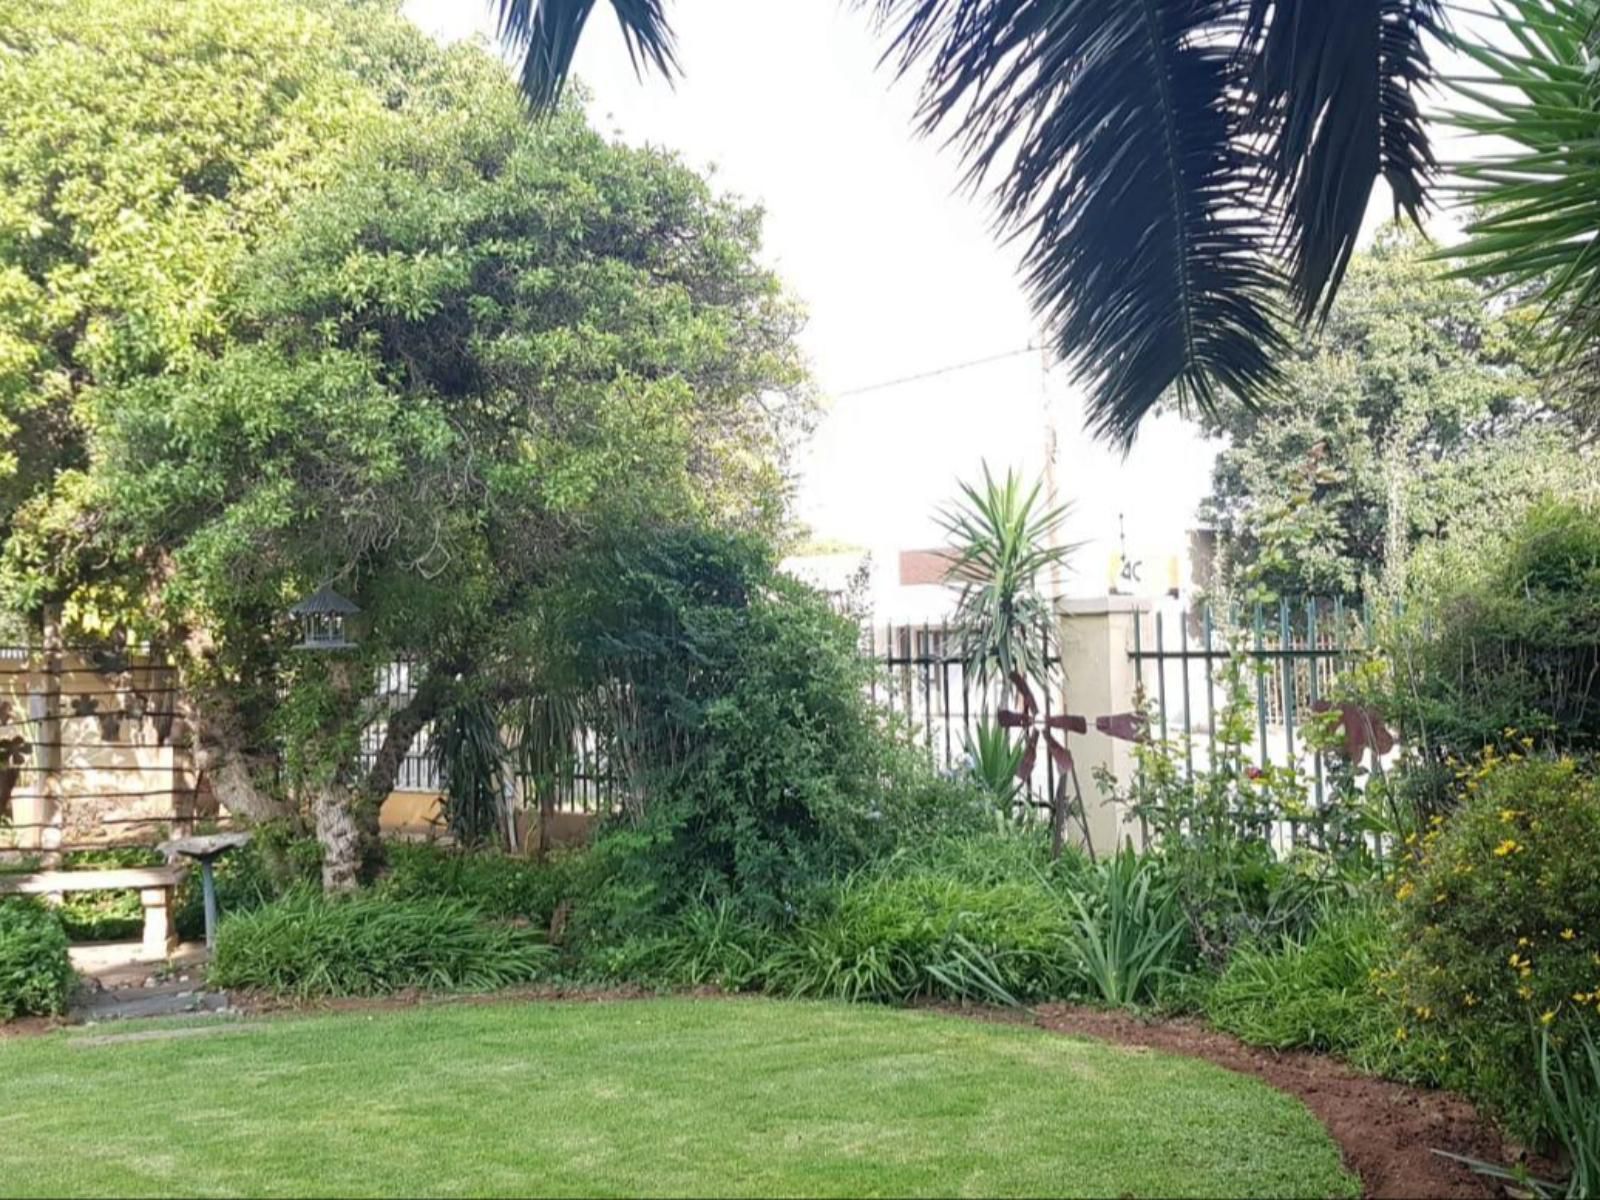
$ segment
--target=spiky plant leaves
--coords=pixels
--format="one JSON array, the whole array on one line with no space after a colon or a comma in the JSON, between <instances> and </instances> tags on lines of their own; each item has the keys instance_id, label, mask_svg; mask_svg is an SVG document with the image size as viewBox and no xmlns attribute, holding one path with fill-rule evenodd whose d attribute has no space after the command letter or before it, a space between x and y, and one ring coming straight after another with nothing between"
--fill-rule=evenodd
<instances>
[{"instance_id":1,"label":"spiky plant leaves","mask_svg":"<svg viewBox=\"0 0 1600 1200\"><path fill-rule=\"evenodd\" d=\"M1600 9L1596 0L1502 0L1496 7L1515 44L1507 46L1457 35L1455 45L1485 71L1484 76L1454 81L1453 87L1473 107L1456 118L1468 132L1510 143L1512 148L1457 167L1465 199L1478 206L1481 215L1468 226L1468 241L1449 252L1461 260L1459 274L1495 281L1508 290L1529 294L1540 306L1557 365L1569 367L1591 356L1600 334L1600 158L1593 152L1600 134Z\"/></svg>"},{"instance_id":2,"label":"spiky plant leaves","mask_svg":"<svg viewBox=\"0 0 1600 1200\"><path fill-rule=\"evenodd\" d=\"M1258 214L1262 162L1243 132L1237 47L1240 27L1238 0L1167 0L1107 5L1100 0L878 0L875 7L901 71L926 68L919 118L924 131L948 128L974 184L993 177L998 227L1023 245L1023 275L1058 355L1071 363L1090 392L1089 421L1100 434L1126 445L1155 404L1175 390L1179 399L1211 411L1227 396L1248 397L1275 379L1274 356L1285 346L1272 310L1281 280L1268 255L1271 228Z\"/></svg>"},{"instance_id":3,"label":"spiky plant leaves","mask_svg":"<svg viewBox=\"0 0 1600 1200\"><path fill-rule=\"evenodd\" d=\"M1442 36L1444 24L1440 0L1252 0L1244 44L1250 68L1251 128L1267 139L1271 194L1279 213L1293 298L1303 321L1326 316L1356 245L1375 183L1380 177L1389 183L1397 207L1420 224L1436 167L1417 97L1433 77L1425 38Z\"/></svg>"},{"instance_id":4,"label":"spiky plant leaves","mask_svg":"<svg viewBox=\"0 0 1600 1200\"><path fill-rule=\"evenodd\" d=\"M559 99L571 67L582 32L595 6L595 0L495 0L501 41L522 54L521 87L531 104L540 109L551 109ZM673 33L666 20L662 0L609 0L621 29L636 71L642 74L647 67L669 77L677 71Z\"/></svg>"},{"instance_id":5,"label":"spiky plant leaves","mask_svg":"<svg viewBox=\"0 0 1600 1200\"><path fill-rule=\"evenodd\" d=\"M983 692L996 682L1007 683L1016 674L1033 681L1049 680L1054 617L1050 602L1039 590L1040 577L1069 558L1074 546L1054 544L1067 512L1066 507L1046 508L1039 483L1026 488L1020 475L1011 470L998 482L984 463L982 487L961 483L961 500L937 516L950 543L950 580L960 588L953 623L961 656Z\"/></svg>"}]
</instances>

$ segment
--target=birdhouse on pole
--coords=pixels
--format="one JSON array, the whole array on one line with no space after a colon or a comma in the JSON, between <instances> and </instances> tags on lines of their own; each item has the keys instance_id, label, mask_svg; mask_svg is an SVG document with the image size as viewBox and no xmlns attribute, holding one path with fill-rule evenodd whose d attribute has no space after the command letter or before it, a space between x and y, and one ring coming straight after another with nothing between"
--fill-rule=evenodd
<instances>
[{"instance_id":1,"label":"birdhouse on pole","mask_svg":"<svg viewBox=\"0 0 1600 1200\"><path fill-rule=\"evenodd\" d=\"M289 612L299 626L302 637L295 649L321 652L347 650L355 647L350 619L361 613L360 607L328 586L324 585L293 606Z\"/></svg>"}]
</instances>

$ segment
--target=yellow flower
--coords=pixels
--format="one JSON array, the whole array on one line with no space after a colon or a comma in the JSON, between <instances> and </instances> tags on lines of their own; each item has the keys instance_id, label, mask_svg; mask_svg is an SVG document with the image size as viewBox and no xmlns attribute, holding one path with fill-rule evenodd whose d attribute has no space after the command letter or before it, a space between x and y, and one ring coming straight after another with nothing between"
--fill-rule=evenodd
<instances>
[{"instance_id":1,"label":"yellow flower","mask_svg":"<svg viewBox=\"0 0 1600 1200\"><path fill-rule=\"evenodd\" d=\"M1530 939L1525 936L1520 936L1517 941L1517 945L1520 947L1525 947L1531 945Z\"/></svg>"},{"instance_id":2,"label":"yellow flower","mask_svg":"<svg viewBox=\"0 0 1600 1200\"><path fill-rule=\"evenodd\" d=\"M1515 809L1505 808L1500 811L1500 819L1502 823L1510 823L1514 821L1518 815Z\"/></svg>"},{"instance_id":3,"label":"yellow flower","mask_svg":"<svg viewBox=\"0 0 1600 1200\"><path fill-rule=\"evenodd\" d=\"M1478 999L1471 991L1464 993L1463 1002L1465 1006L1470 1007L1476 1006Z\"/></svg>"},{"instance_id":4,"label":"yellow flower","mask_svg":"<svg viewBox=\"0 0 1600 1200\"><path fill-rule=\"evenodd\" d=\"M1533 995L1532 989L1525 985L1518 988L1518 996L1525 1000L1531 999Z\"/></svg>"},{"instance_id":5,"label":"yellow flower","mask_svg":"<svg viewBox=\"0 0 1600 1200\"><path fill-rule=\"evenodd\" d=\"M1424 1021L1430 1020L1432 1015L1431 1007L1425 1005L1416 1007L1415 1011L1418 1018Z\"/></svg>"},{"instance_id":6,"label":"yellow flower","mask_svg":"<svg viewBox=\"0 0 1600 1200\"><path fill-rule=\"evenodd\" d=\"M1508 958L1508 965L1514 968L1521 966L1523 961L1517 952L1512 952Z\"/></svg>"},{"instance_id":7,"label":"yellow flower","mask_svg":"<svg viewBox=\"0 0 1600 1200\"><path fill-rule=\"evenodd\" d=\"M1572 941L1576 936L1575 931L1570 927L1562 930L1559 936L1565 941Z\"/></svg>"},{"instance_id":8,"label":"yellow flower","mask_svg":"<svg viewBox=\"0 0 1600 1200\"><path fill-rule=\"evenodd\" d=\"M1493 852L1496 857L1505 857L1519 850L1519 844L1513 839L1507 838L1498 845Z\"/></svg>"},{"instance_id":9,"label":"yellow flower","mask_svg":"<svg viewBox=\"0 0 1600 1200\"><path fill-rule=\"evenodd\" d=\"M1395 1037L1396 1041L1405 1041L1408 1036L1407 1029L1403 1026L1396 1028Z\"/></svg>"},{"instance_id":10,"label":"yellow flower","mask_svg":"<svg viewBox=\"0 0 1600 1200\"><path fill-rule=\"evenodd\" d=\"M1548 1010L1541 1014L1540 1019L1541 1024L1548 1026L1554 1021L1556 1014L1554 1010Z\"/></svg>"},{"instance_id":11,"label":"yellow flower","mask_svg":"<svg viewBox=\"0 0 1600 1200\"><path fill-rule=\"evenodd\" d=\"M1396 896L1397 900L1404 901L1414 894L1415 890L1414 884L1409 880L1405 880L1399 887L1396 892Z\"/></svg>"}]
</instances>

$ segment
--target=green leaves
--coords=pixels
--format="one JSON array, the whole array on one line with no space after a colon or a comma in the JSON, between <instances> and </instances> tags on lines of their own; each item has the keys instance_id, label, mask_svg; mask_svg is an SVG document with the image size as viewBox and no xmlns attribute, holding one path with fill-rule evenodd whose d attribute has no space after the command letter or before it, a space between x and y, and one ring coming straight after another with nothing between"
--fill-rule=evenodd
<instances>
[{"instance_id":1,"label":"green leaves","mask_svg":"<svg viewBox=\"0 0 1600 1200\"><path fill-rule=\"evenodd\" d=\"M1591 0L1502 0L1497 6L1511 41L1496 43L1458 36L1454 44L1486 73L1452 82L1455 90L1473 106L1456 118L1464 129L1512 148L1490 152L1457 168L1465 198L1479 207L1481 215L1468 226L1468 241L1449 252L1461 260L1460 273L1524 294L1539 306L1543 327L1557 350L1557 362L1570 364L1591 352L1600 334L1600 165L1592 149L1600 135L1600 65L1596 52L1600 7Z\"/></svg>"},{"instance_id":2,"label":"green leaves","mask_svg":"<svg viewBox=\"0 0 1600 1200\"><path fill-rule=\"evenodd\" d=\"M1014 672L1031 681L1047 680L1054 616L1049 602L1039 591L1039 577L1065 563L1075 547L1055 543L1067 509L1044 509L1038 483L1025 492L1020 476L1009 470L1003 482L997 482L984 464L982 488L961 484L962 500L937 516L949 539L951 564L948 578L961 589L954 619L961 655L983 689L996 681L1007 687Z\"/></svg>"},{"instance_id":3,"label":"green leaves","mask_svg":"<svg viewBox=\"0 0 1600 1200\"><path fill-rule=\"evenodd\" d=\"M1382 176L1413 218L1422 212L1434 165L1416 97L1434 78L1425 40L1442 32L1441 0L1128 0L856 0L876 14L900 73L926 70L918 119L923 132L945 132L965 161L972 186L993 180L997 233L1022 245L1021 272L1057 353L1074 366L1090 392L1089 423L1106 438L1128 444L1145 416L1168 394L1213 416L1227 400L1252 402L1271 394L1285 341L1276 312L1286 290L1303 320L1325 312L1350 259L1374 184ZM509 41L529 48L523 87L537 105L552 105L594 0L501 0L502 29ZM612 0L637 66L675 67L660 0Z\"/></svg>"}]
</instances>

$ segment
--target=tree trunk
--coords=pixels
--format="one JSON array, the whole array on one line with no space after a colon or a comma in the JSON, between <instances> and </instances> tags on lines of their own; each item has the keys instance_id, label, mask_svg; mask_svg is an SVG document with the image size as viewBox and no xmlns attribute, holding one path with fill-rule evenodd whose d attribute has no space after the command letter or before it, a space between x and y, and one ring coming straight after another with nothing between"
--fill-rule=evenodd
<instances>
[{"instance_id":1,"label":"tree trunk","mask_svg":"<svg viewBox=\"0 0 1600 1200\"><path fill-rule=\"evenodd\" d=\"M348 893L355 890L360 881L365 839L351 789L342 782L336 780L318 788L312 802L316 835L322 850L322 880L324 892L328 894Z\"/></svg>"},{"instance_id":2,"label":"tree trunk","mask_svg":"<svg viewBox=\"0 0 1600 1200\"><path fill-rule=\"evenodd\" d=\"M256 824L293 815L287 799L262 786L262 780L270 778L273 764L269 756L251 753L245 749L241 718L220 697L195 695L188 702L193 760L198 778L206 779L223 808Z\"/></svg>"}]
</instances>

